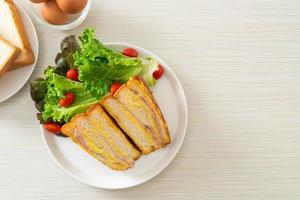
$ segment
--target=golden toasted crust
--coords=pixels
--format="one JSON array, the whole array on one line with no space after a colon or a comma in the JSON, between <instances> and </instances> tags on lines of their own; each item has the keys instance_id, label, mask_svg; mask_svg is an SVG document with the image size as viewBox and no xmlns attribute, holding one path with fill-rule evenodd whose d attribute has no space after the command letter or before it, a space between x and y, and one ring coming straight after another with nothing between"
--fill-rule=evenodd
<instances>
[{"instance_id":1,"label":"golden toasted crust","mask_svg":"<svg viewBox=\"0 0 300 200\"><path fill-rule=\"evenodd\" d=\"M113 95L114 97L118 96L119 92L120 93L125 86L126 88L126 84L121 85L118 89L117 89Z\"/></svg>"},{"instance_id":2,"label":"golden toasted crust","mask_svg":"<svg viewBox=\"0 0 300 200\"><path fill-rule=\"evenodd\" d=\"M0 36L0 40L7 45L13 49L13 50L10 57L6 62L5 64L0 71L0 76L4 74L7 70L8 72L8 70L11 65L15 60L18 56L20 52L19 48L16 47L12 45L2 38Z\"/></svg>"},{"instance_id":3,"label":"golden toasted crust","mask_svg":"<svg viewBox=\"0 0 300 200\"><path fill-rule=\"evenodd\" d=\"M167 144L171 143L170 135L169 132L167 124L163 115L155 99L154 98L150 89L147 85L143 79L137 76L132 78L127 82L127 86L132 90L134 90L133 87L133 85L137 85L141 86L142 91L147 95L144 96L147 96L151 107L152 107L153 112L155 112L161 121L163 126L164 132L164 140L165 144ZM135 92L137 92L136 90Z\"/></svg>"},{"instance_id":4,"label":"golden toasted crust","mask_svg":"<svg viewBox=\"0 0 300 200\"><path fill-rule=\"evenodd\" d=\"M109 93L107 94L103 97L102 97L100 101L100 105L104 105L102 104L107 100L105 99L110 98L113 96L111 95L113 94ZM104 109L105 109L105 108L104 107Z\"/></svg>"},{"instance_id":5,"label":"golden toasted crust","mask_svg":"<svg viewBox=\"0 0 300 200\"><path fill-rule=\"evenodd\" d=\"M70 122L65 124L64 124L61 129L62 133L67 136L72 137L73 137L75 126L74 122Z\"/></svg>"},{"instance_id":6,"label":"golden toasted crust","mask_svg":"<svg viewBox=\"0 0 300 200\"><path fill-rule=\"evenodd\" d=\"M8 70L13 70L27 65L32 64L35 60L35 58L30 44L26 33L24 27L23 23L18 11L13 3L13 1L9 0L5 0L9 5L9 7L11 10L13 14L13 18L17 26L17 30L23 43L24 49L21 49L21 50L25 56L26 59L22 61L20 61L16 60Z\"/></svg>"},{"instance_id":7,"label":"golden toasted crust","mask_svg":"<svg viewBox=\"0 0 300 200\"><path fill-rule=\"evenodd\" d=\"M63 125L61 129L62 133L67 136L72 137L73 137L74 133L75 125L76 127L75 121L78 120L76 119L81 117L86 115L84 114L86 113L82 113L75 115L71 120L71 121Z\"/></svg>"}]
</instances>

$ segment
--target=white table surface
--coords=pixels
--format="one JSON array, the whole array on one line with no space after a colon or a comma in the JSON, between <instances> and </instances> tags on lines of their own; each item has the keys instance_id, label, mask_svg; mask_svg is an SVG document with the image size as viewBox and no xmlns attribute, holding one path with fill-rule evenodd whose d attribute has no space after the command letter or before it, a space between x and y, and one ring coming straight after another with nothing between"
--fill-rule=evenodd
<instances>
[{"instance_id":1,"label":"white table surface","mask_svg":"<svg viewBox=\"0 0 300 200\"><path fill-rule=\"evenodd\" d=\"M54 163L43 144L35 114L35 110L29 95L29 87L28 83L16 96L0 104L0 200L17 199L27 200L62 199L66 200L97 199L115 200L124 199L158 199L257 200L281 200L300 199L300 38L300 0L186 0L182 1L168 0L151 0L147 1L135 0L94 0L92 9L86 21L79 27L74 30L65 32L49 30L36 23L40 46L40 55L32 79L40 75L47 64L52 64L61 39L68 34L78 34L87 26L96 27L98 36L104 41L119 41L137 44L155 52L169 63L180 79L186 92L189 108L189 124L185 142L177 157L165 171L147 183L130 189L115 191L103 190L90 187L76 181L67 175ZM26 7L27 0L18 0Z\"/></svg>"}]
</instances>

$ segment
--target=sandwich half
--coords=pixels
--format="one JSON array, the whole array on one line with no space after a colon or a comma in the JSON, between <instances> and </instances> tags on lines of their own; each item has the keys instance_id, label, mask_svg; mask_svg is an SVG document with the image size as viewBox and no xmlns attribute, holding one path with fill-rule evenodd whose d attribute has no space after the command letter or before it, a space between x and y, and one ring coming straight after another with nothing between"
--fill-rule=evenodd
<instances>
[{"instance_id":1,"label":"sandwich half","mask_svg":"<svg viewBox=\"0 0 300 200\"><path fill-rule=\"evenodd\" d=\"M141 78L136 77L131 79L125 84L120 87L115 93L106 95L100 102L105 109L115 120L122 129L132 140L135 144L145 155L157 149L162 148L171 142L167 125L163 116L150 90Z\"/></svg>"},{"instance_id":2,"label":"sandwich half","mask_svg":"<svg viewBox=\"0 0 300 200\"><path fill-rule=\"evenodd\" d=\"M35 58L26 34L23 24L22 20L15 6L11 0L1 0L0 3L0 11L1 15L0 20L0 37L4 38L7 42L11 43L14 46L20 49L20 53L13 63L12 64L8 69L9 70L17 69L17 68L31 64L34 62Z\"/></svg>"},{"instance_id":3,"label":"sandwich half","mask_svg":"<svg viewBox=\"0 0 300 200\"><path fill-rule=\"evenodd\" d=\"M135 144L144 154L148 154L155 150L155 141L152 136L150 131L143 124L120 102L110 93L103 98L100 103L102 105L112 118L114 118L117 123L120 127L127 135L129 137L130 137Z\"/></svg>"},{"instance_id":4,"label":"sandwich half","mask_svg":"<svg viewBox=\"0 0 300 200\"><path fill-rule=\"evenodd\" d=\"M134 115L139 122L140 123L149 131L153 139L155 149L159 149L160 147L164 146L164 143L162 135L160 133L159 124L154 114L149 106L143 100L140 96L136 95L133 91L130 90L126 84L123 84L117 91L114 95L114 96L128 111Z\"/></svg>"},{"instance_id":5,"label":"sandwich half","mask_svg":"<svg viewBox=\"0 0 300 200\"><path fill-rule=\"evenodd\" d=\"M101 104L96 104L95 106L91 107L87 113L87 117L91 122L93 126L100 130L103 136L108 142L113 149L117 152L124 155L132 160L137 160L141 155L141 154L128 140L124 134L120 129L115 123L103 109L100 105Z\"/></svg>"},{"instance_id":6,"label":"sandwich half","mask_svg":"<svg viewBox=\"0 0 300 200\"><path fill-rule=\"evenodd\" d=\"M70 122L66 124L62 127L62 132L66 135L70 137L74 142L78 144L89 154L109 167L114 170L124 170L128 169L132 167L135 159L139 158L140 152L130 143L119 129L109 117L99 104L92 107L85 113L77 115Z\"/></svg>"},{"instance_id":7,"label":"sandwich half","mask_svg":"<svg viewBox=\"0 0 300 200\"><path fill-rule=\"evenodd\" d=\"M167 124L163 115L151 91L143 79L139 77L134 77L129 80L126 84L129 89L138 96L142 99L149 108L151 111L154 117L160 132L161 142L162 146L164 146L171 143L171 140L169 130Z\"/></svg>"}]
</instances>

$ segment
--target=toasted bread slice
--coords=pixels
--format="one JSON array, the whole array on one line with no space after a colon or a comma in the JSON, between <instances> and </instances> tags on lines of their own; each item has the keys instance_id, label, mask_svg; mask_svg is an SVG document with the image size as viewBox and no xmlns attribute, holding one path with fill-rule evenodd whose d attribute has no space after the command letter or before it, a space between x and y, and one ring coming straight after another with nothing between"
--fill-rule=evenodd
<instances>
[{"instance_id":1,"label":"toasted bread slice","mask_svg":"<svg viewBox=\"0 0 300 200\"><path fill-rule=\"evenodd\" d=\"M95 104L97 105L93 106L88 110L87 115L88 118L95 127L100 131L103 136L114 150L120 154L122 154L126 156L132 160L134 160L138 159L141 155L141 154L127 139L123 132L119 129L108 115L99 104Z\"/></svg>"},{"instance_id":2,"label":"toasted bread slice","mask_svg":"<svg viewBox=\"0 0 300 200\"><path fill-rule=\"evenodd\" d=\"M99 148L93 144L91 148L88 141L87 143L84 137L81 129L77 127L75 122L78 118L82 117L82 115L78 115L73 118L73 121L70 122L65 124L62 128L62 132L66 135L70 137L73 142L77 144L86 152L98 160L112 169L117 170L123 170L128 169L128 166L120 163L115 159L110 157L113 154L105 153L102 148ZM94 149L96 149L95 153Z\"/></svg>"},{"instance_id":3,"label":"toasted bread slice","mask_svg":"<svg viewBox=\"0 0 300 200\"><path fill-rule=\"evenodd\" d=\"M133 141L136 145L144 154L148 154L155 150L155 142L150 132L131 112L127 110L125 106L110 94L109 94L102 98L102 99L100 103L110 115L112 117L113 117L118 124L121 128Z\"/></svg>"},{"instance_id":4,"label":"toasted bread slice","mask_svg":"<svg viewBox=\"0 0 300 200\"><path fill-rule=\"evenodd\" d=\"M72 118L71 122L65 124L62 128L62 132L66 135L70 137L73 141L79 145L88 153L112 169L117 170L125 170L132 167L134 160L138 159L141 155L139 151L130 143L122 132L114 123L100 105L96 104L89 109L86 113L79 114Z\"/></svg>"},{"instance_id":5,"label":"toasted bread slice","mask_svg":"<svg viewBox=\"0 0 300 200\"><path fill-rule=\"evenodd\" d=\"M4 38L6 41L19 48L21 52L20 53L12 65L7 69L10 70L17 69L17 68L28 65L33 63L35 59L34 56L33 52L24 29L23 23L18 11L12 1L8 0L4 0L0 1L0 11L1 15L0 20L0 37Z\"/></svg>"},{"instance_id":6,"label":"toasted bread slice","mask_svg":"<svg viewBox=\"0 0 300 200\"><path fill-rule=\"evenodd\" d=\"M9 43L0 37L0 75L1 75L6 72L9 67L15 60L19 54L20 52L20 50L14 46L13 46Z\"/></svg>"},{"instance_id":7,"label":"toasted bread slice","mask_svg":"<svg viewBox=\"0 0 300 200\"><path fill-rule=\"evenodd\" d=\"M125 170L133 166L133 160L117 152L113 148L103 136L100 130L93 126L93 125L84 112L84 114L80 114L76 116L71 120L74 126L73 141L77 143L87 152L91 155L111 168L115 170Z\"/></svg>"},{"instance_id":8,"label":"toasted bread slice","mask_svg":"<svg viewBox=\"0 0 300 200\"><path fill-rule=\"evenodd\" d=\"M124 105L128 111L130 111L143 125L149 129L155 142L155 148L158 149L165 145L164 143L163 136L161 133L159 126L158 120L154 114L151 109L141 97L130 90L126 84L123 84L117 91L114 95L114 97Z\"/></svg>"},{"instance_id":9,"label":"toasted bread slice","mask_svg":"<svg viewBox=\"0 0 300 200\"><path fill-rule=\"evenodd\" d=\"M134 77L129 80L126 84L128 88L140 97L149 107L152 111L156 117L159 127L161 131L161 135L163 136L163 143L166 145L170 143L171 143L170 135L169 132L167 124L159 107L156 101L153 96L151 91L148 87L146 83L139 77Z\"/></svg>"},{"instance_id":10,"label":"toasted bread slice","mask_svg":"<svg viewBox=\"0 0 300 200\"><path fill-rule=\"evenodd\" d=\"M70 121L72 122L69 122L63 125L61 129L62 133L67 136L71 138L72 138L74 137L75 125L74 121Z\"/></svg>"}]
</instances>

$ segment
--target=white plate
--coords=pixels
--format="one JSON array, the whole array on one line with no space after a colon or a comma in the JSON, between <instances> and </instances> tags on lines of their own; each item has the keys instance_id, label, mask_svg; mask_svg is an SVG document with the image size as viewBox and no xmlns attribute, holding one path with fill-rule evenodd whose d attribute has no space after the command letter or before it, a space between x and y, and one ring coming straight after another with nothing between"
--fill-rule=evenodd
<instances>
[{"instance_id":1,"label":"white plate","mask_svg":"<svg viewBox=\"0 0 300 200\"><path fill-rule=\"evenodd\" d=\"M182 86L174 73L168 65L156 55L140 47L128 44L120 43L105 43L109 47L121 51L127 47L132 47L139 51L139 55L146 57L151 57L155 59L165 67L165 73L161 79L159 79L153 89L153 93L166 119L171 135L172 143L165 148L154 152L148 155L144 155L136 161L133 168L123 172L114 171L105 166L82 150L78 145L73 143L69 138L58 137L48 132L41 126L43 138L50 153L56 162L63 170L76 179L89 185L100 188L113 189L118 189L131 187L142 183L154 177L167 167L174 158L181 146L184 139L187 126L188 118L186 98Z\"/></svg>"},{"instance_id":2,"label":"white plate","mask_svg":"<svg viewBox=\"0 0 300 200\"><path fill-rule=\"evenodd\" d=\"M21 6L19 6L15 4L18 10L23 22L25 29L35 57L35 61L33 64L5 73L0 79L0 102L2 102L13 96L15 94L22 88L30 77L34 69L37 60L39 47L38 42L37 34L34 26L31 20L31 19Z\"/></svg>"}]
</instances>

